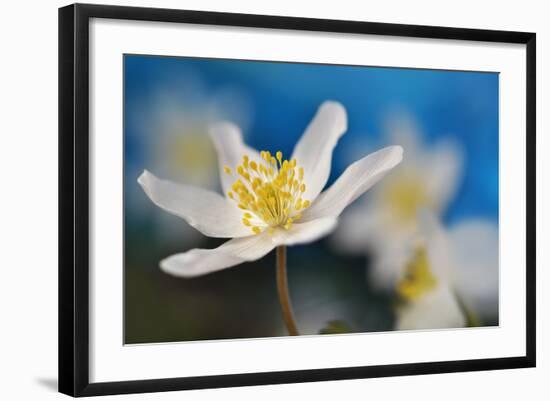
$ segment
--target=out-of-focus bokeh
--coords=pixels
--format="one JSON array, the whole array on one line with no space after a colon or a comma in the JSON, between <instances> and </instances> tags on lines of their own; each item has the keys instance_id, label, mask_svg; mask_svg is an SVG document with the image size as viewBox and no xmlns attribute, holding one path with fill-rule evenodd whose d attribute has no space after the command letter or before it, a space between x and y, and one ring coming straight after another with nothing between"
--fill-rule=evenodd
<instances>
[{"instance_id":1,"label":"out-of-focus bokeh","mask_svg":"<svg viewBox=\"0 0 550 401\"><path fill-rule=\"evenodd\" d=\"M124 59L124 109L125 313L124 330L126 343L268 337L286 334L278 303L274 255L206 276L190 279L175 278L162 272L157 265L165 257L197 247L212 248L224 241L204 237L182 220L154 206L136 182L144 168L163 178L219 191L216 155L207 133L209 123L227 119L242 128L246 142L257 149L278 151L288 156L321 103L327 99L342 102L348 114L348 130L335 149L329 186L350 163L383 146L399 142L406 150L402 166L365 195L343 214L335 234L313 244L288 248L289 286L299 328L302 334L345 331L358 332L387 331L395 329L498 325L498 101L499 95L498 74L489 73L325 65L126 55ZM422 252L440 248L434 236L445 242L446 263L437 255L424 258ZM395 224L379 217L393 212L405 217ZM428 209L426 224L417 221L417 212ZM451 322L431 318L457 314ZM410 297L419 288L428 294L424 297ZM439 272L439 264L446 264L444 275ZM472 241L472 235L481 237L485 241Z\"/></svg>"}]
</instances>

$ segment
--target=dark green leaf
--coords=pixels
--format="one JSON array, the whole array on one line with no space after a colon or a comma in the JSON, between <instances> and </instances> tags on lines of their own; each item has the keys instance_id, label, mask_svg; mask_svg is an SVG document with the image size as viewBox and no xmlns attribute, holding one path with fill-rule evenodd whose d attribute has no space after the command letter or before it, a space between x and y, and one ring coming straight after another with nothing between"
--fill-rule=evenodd
<instances>
[{"instance_id":1,"label":"dark green leaf","mask_svg":"<svg viewBox=\"0 0 550 401\"><path fill-rule=\"evenodd\" d=\"M328 322L327 322L326 326L320 330L320 334L337 334L348 333L352 332L352 330L348 324L344 321L340 320L332 320Z\"/></svg>"}]
</instances>

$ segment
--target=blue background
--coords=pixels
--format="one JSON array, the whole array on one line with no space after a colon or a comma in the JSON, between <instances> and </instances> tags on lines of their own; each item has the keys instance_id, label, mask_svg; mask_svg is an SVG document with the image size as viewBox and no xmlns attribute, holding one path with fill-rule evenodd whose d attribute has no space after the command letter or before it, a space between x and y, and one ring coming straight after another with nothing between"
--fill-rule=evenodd
<instances>
[{"instance_id":1,"label":"blue background","mask_svg":"<svg viewBox=\"0 0 550 401\"><path fill-rule=\"evenodd\" d=\"M247 142L255 148L272 150L277 148L288 154L320 104L327 99L337 100L345 105L348 115L348 131L336 149L331 179L336 178L350 161L344 151L356 141L380 141L383 130L382 124L388 112L396 109L405 110L413 116L422 129L425 141L429 144L441 136L452 136L464 146L466 158L462 187L448 210L447 218L451 220L468 216L498 219L498 73L489 73L326 65L141 56L125 56L125 84L126 106L135 98L146 97L159 86L174 78L198 71L207 90L229 85L241 88L254 108L254 117L247 133ZM126 131L126 158L140 158L142 150L136 148L132 132Z\"/></svg>"}]
</instances>

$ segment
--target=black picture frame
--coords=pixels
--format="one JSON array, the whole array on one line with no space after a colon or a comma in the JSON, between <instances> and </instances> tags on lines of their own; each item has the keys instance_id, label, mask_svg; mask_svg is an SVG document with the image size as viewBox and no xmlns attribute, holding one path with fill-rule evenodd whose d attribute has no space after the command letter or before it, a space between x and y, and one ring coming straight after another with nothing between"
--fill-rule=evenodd
<instances>
[{"instance_id":1,"label":"black picture frame","mask_svg":"<svg viewBox=\"0 0 550 401\"><path fill-rule=\"evenodd\" d=\"M210 388L379 377L534 367L536 362L536 340L535 291L536 269L535 251L536 221L535 153L536 134L536 33L394 24L210 12L98 5L74 4L59 9L59 391L72 396L84 396ZM526 144L527 153L526 268L526 355L518 357L404 364L238 374L114 382L89 383L89 194L89 70L89 23L91 18L171 22L212 25L394 36L524 44L526 48Z\"/></svg>"}]
</instances>

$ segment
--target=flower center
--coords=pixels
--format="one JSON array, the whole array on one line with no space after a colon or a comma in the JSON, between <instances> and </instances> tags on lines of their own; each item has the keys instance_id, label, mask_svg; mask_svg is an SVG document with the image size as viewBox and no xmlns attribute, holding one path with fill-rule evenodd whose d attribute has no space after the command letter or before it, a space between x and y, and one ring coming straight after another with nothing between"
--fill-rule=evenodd
<instances>
[{"instance_id":1,"label":"flower center","mask_svg":"<svg viewBox=\"0 0 550 401\"><path fill-rule=\"evenodd\" d=\"M282 227L287 230L291 228L293 222L301 218L301 212L310 205L310 201L301 198L307 187L303 181L304 175L304 167L298 167L295 158L289 161L283 159L282 152L278 151L274 157L269 151L260 151L261 160L257 162L249 159L247 155L243 156L242 163L238 165L235 172L228 166L224 167L225 173L237 178L227 196L236 202L239 208L243 210L243 216L242 223L251 229L255 234L259 234L266 228L272 233L275 227Z\"/></svg>"},{"instance_id":2,"label":"flower center","mask_svg":"<svg viewBox=\"0 0 550 401\"><path fill-rule=\"evenodd\" d=\"M384 186L383 195L384 199L391 208L393 217L403 223L409 223L416 221L416 214L418 209L424 207L432 207L433 203L425 184L421 178L412 174L403 173L396 176Z\"/></svg>"},{"instance_id":3,"label":"flower center","mask_svg":"<svg viewBox=\"0 0 550 401\"><path fill-rule=\"evenodd\" d=\"M204 132L199 130L189 130L183 131L174 130L173 139L169 140L165 145L168 149L168 165L172 173L184 174L185 181L195 185L202 184L208 184L213 176L217 171L211 167L216 164L216 154L212 143Z\"/></svg>"},{"instance_id":4,"label":"flower center","mask_svg":"<svg viewBox=\"0 0 550 401\"><path fill-rule=\"evenodd\" d=\"M407 263L404 276L397 285L397 293L403 298L408 301L412 301L417 299L437 286L437 281L430 268L430 264L428 258L426 248L423 246L419 246L416 250L411 260Z\"/></svg>"}]
</instances>

